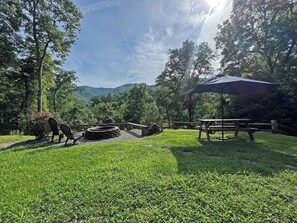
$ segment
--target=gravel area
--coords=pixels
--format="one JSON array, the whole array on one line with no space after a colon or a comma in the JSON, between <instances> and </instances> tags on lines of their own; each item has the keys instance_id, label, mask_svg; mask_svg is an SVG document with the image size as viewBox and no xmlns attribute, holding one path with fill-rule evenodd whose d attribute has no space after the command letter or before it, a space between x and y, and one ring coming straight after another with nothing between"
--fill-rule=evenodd
<instances>
[{"instance_id":1,"label":"gravel area","mask_svg":"<svg viewBox=\"0 0 297 223\"><path fill-rule=\"evenodd\" d=\"M110 142L122 140L131 140L139 138L143 138L143 136L141 136L141 130L137 129L132 129L134 130L121 130L121 135L118 137L106 139L100 140L86 140L85 142L83 138L82 138L78 140L76 144L92 143L97 142ZM58 146L64 146L66 138L65 137L62 139L62 143L58 144ZM67 147L69 145L72 145L73 141L71 140L70 139L67 143ZM77 137L78 137L82 134L80 133L78 134L74 135Z\"/></svg>"},{"instance_id":2,"label":"gravel area","mask_svg":"<svg viewBox=\"0 0 297 223\"><path fill-rule=\"evenodd\" d=\"M118 140L126 140L130 139L129 140L138 138L142 138L141 134L141 130L135 129L131 130L121 130L121 135L118 137L106 139L100 140L86 140L86 142L96 142L100 141L105 142L110 142ZM82 139L79 141L84 142L84 140Z\"/></svg>"}]
</instances>

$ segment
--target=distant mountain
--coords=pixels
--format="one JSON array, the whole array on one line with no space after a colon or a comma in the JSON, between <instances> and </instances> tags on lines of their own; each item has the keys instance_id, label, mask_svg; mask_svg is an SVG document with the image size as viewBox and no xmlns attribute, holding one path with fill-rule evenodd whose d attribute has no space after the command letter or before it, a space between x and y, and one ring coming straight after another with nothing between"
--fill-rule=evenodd
<instances>
[{"instance_id":1,"label":"distant mountain","mask_svg":"<svg viewBox=\"0 0 297 223\"><path fill-rule=\"evenodd\" d=\"M93 97L99 95L103 95L121 93L127 91L128 91L132 88L134 84L127 84L114 88L105 88L101 87L97 88L88 86L79 86L77 90L74 93L75 96L79 99L84 101L88 101ZM154 86L153 84L152 86L148 86L153 88Z\"/></svg>"}]
</instances>

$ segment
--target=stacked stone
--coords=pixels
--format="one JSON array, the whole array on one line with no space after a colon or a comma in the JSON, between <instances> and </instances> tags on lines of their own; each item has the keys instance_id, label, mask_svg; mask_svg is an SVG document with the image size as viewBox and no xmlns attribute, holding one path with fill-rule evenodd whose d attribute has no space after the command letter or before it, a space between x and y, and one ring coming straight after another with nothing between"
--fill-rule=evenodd
<instances>
[{"instance_id":1,"label":"stacked stone","mask_svg":"<svg viewBox=\"0 0 297 223\"><path fill-rule=\"evenodd\" d=\"M106 126L101 129L100 128L100 127L91 128L86 131L85 135L86 139L91 140L98 140L112 138L117 137L121 135L121 132L119 128L111 126L108 129Z\"/></svg>"},{"instance_id":2,"label":"stacked stone","mask_svg":"<svg viewBox=\"0 0 297 223\"><path fill-rule=\"evenodd\" d=\"M149 135L151 135L156 134L161 132L161 129L158 124L154 123L155 124L151 124L148 130Z\"/></svg>"}]
</instances>

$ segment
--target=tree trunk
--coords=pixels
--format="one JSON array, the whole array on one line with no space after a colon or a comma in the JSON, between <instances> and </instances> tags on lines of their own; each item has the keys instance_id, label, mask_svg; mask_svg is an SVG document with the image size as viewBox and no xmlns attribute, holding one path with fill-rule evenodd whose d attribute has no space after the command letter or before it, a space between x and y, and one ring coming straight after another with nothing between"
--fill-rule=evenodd
<instances>
[{"instance_id":1,"label":"tree trunk","mask_svg":"<svg viewBox=\"0 0 297 223\"><path fill-rule=\"evenodd\" d=\"M33 19L33 24L32 22L33 28L33 37L35 46L36 58L37 71L38 85L38 112L42 112L42 71L43 63L41 59L40 50L39 40L38 36L37 27L36 15L37 5L38 3L34 1L33 2L33 15L32 13Z\"/></svg>"},{"instance_id":2,"label":"tree trunk","mask_svg":"<svg viewBox=\"0 0 297 223\"><path fill-rule=\"evenodd\" d=\"M42 77L43 63L44 62L40 61L41 64L39 65L38 70L38 75L37 73L38 77L38 112L42 112L42 86L43 88L42 83Z\"/></svg>"},{"instance_id":3,"label":"tree trunk","mask_svg":"<svg viewBox=\"0 0 297 223\"><path fill-rule=\"evenodd\" d=\"M50 41L48 40L45 44L44 46L40 44L40 40L38 34L37 25L36 11L38 6L38 2L33 2L33 11L34 9L33 16L33 37L35 45L36 59L37 68L38 88L38 112L42 112L42 90L43 86L42 81L43 71L43 67L44 61L48 46ZM42 53L41 51L42 49Z\"/></svg>"}]
</instances>

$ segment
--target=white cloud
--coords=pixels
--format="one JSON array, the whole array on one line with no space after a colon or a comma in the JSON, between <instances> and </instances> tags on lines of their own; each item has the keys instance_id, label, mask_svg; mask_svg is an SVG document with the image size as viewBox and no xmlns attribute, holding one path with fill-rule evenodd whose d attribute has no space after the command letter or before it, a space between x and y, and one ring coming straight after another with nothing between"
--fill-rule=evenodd
<instances>
[{"instance_id":1,"label":"white cloud","mask_svg":"<svg viewBox=\"0 0 297 223\"><path fill-rule=\"evenodd\" d=\"M99 11L110 7L123 5L125 0L102 0L100 1L95 2L97 3L90 4L83 6L80 8L81 10L84 14L94 11Z\"/></svg>"},{"instance_id":2,"label":"white cloud","mask_svg":"<svg viewBox=\"0 0 297 223\"><path fill-rule=\"evenodd\" d=\"M82 29L77 46L73 47L71 54L67 62L66 69L76 69L81 85L87 85L101 87L114 87L125 83L142 82L153 84L155 79L162 71L168 57L167 53L169 49L180 47L183 41L189 39L196 42L201 41L208 41L212 39L216 32L217 24L223 20L222 13L212 14L205 23L206 16L208 12L208 7L203 0L101 0L76 0L86 15L82 22ZM202 24L204 24L203 32L201 34Z\"/></svg>"},{"instance_id":3,"label":"white cloud","mask_svg":"<svg viewBox=\"0 0 297 223\"><path fill-rule=\"evenodd\" d=\"M158 31L150 28L148 33L145 34L143 40L139 41L131 55L127 58L127 62L132 65L131 66L128 72L128 80L138 82L145 82L149 84L153 84L155 79L161 72L164 67L167 58L167 54L168 46L164 43L164 39L159 39Z\"/></svg>"},{"instance_id":4,"label":"white cloud","mask_svg":"<svg viewBox=\"0 0 297 223\"><path fill-rule=\"evenodd\" d=\"M174 33L173 29L170 27L168 27L164 30L166 30L166 34L168 38L169 38L173 37Z\"/></svg>"},{"instance_id":5,"label":"white cloud","mask_svg":"<svg viewBox=\"0 0 297 223\"><path fill-rule=\"evenodd\" d=\"M218 27L217 29L218 24L222 24L223 21L228 19L230 15L232 9L232 5L231 0L227 0L224 5L221 5L219 9L211 13L208 17L207 21L204 25L203 31L200 36L200 42L208 42L210 46L214 49L215 49L215 43L214 38L216 35L218 31Z\"/></svg>"}]
</instances>

